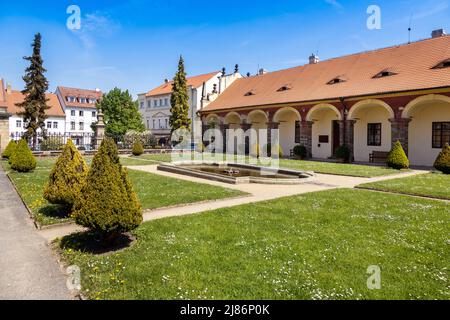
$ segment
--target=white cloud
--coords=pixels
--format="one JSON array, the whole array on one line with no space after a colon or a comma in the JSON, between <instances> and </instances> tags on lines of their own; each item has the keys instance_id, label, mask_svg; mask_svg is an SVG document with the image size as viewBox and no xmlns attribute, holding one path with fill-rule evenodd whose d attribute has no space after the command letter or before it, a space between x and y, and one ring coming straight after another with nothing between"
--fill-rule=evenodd
<instances>
[{"instance_id":1,"label":"white cloud","mask_svg":"<svg viewBox=\"0 0 450 320\"><path fill-rule=\"evenodd\" d=\"M325 0L325 2L331 5L336 9L343 9L343 5L339 2L336 0Z\"/></svg>"}]
</instances>

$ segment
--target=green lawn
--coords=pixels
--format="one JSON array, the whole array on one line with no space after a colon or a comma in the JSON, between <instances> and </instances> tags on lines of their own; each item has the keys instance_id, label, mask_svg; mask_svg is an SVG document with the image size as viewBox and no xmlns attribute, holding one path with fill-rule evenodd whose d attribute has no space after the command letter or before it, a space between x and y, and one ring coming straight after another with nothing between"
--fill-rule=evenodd
<instances>
[{"instance_id":1,"label":"green lawn","mask_svg":"<svg viewBox=\"0 0 450 320\"><path fill-rule=\"evenodd\" d=\"M186 204L208 200L213 200L241 196L245 194L236 190L185 181L144 172L129 170L129 176L132 182L144 209L153 209L168 206ZM60 207L49 204L43 197L43 190L48 180L50 171L56 159L54 158L37 158L37 169L29 173L18 173L10 169L6 161L1 161L4 168L10 175L22 197L33 213L35 220L41 225L49 225L57 223L65 222L69 220L66 213L62 212ZM89 164L93 158L87 158Z\"/></svg>"},{"instance_id":2,"label":"green lawn","mask_svg":"<svg viewBox=\"0 0 450 320\"><path fill-rule=\"evenodd\" d=\"M446 175L438 173L430 173L415 176L390 180L360 185L359 187L363 188L384 191L429 197L431 197L450 200L450 175Z\"/></svg>"},{"instance_id":3,"label":"green lawn","mask_svg":"<svg viewBox=\"0 0 450 320\"><path fill-rule=\"evenodd\" d=\"M132 247L114 254L98 256L78 251L76 237L62 239L62 254L67 263L81 267L83 293L92 299L446 299L450 298L448 262L450 258L448 231L450 227L450 207L443 202L358 190L340 189L217 210L201 214L157 220L145 223L134 232L138 240ZM375 264L381 268L381 290L367 289L367 268Z\"/></svg>"}]
</instances>

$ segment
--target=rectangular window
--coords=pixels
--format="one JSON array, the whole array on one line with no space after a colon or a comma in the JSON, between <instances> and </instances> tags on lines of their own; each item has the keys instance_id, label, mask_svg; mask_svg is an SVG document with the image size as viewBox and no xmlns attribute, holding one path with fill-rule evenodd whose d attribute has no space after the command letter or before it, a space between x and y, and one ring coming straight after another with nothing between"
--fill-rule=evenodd
<instances>
[{"instance_id":1,"label":"rectangular window","mask_svg":"<svg viewBox=\"0 0 450 320\"><path fill-rule=\"evenodd\" d=\"M169 128L168 127L168 119L165 119L165 129Z\"/></svg>"},{"instance_id":2,"label":"rectangular window","mask_svg":"<svg viewBox=\"0 0 450 320\"><path fill-rule=\"evenodd\" d=\"M96 113L94 110L92 113L92 117L95 118L96 117Z\"/></svg>"},{"instance_id":3,"label":"rectangular window","mask_svg":"<svg viewBox=\"0 0 450 320\"><path fill-rule=\"evenodd\" d=\"M450 122L434 122L432 128L432 148L439 148L439 149L443 148L446 143L450 143Z\"/></svg>"},{"instance_id":4,"label":"rectangular window","mask_svg":"<svg viewBox=\"0 0 450 320\"><path fill-rule=\"evenodd\" d=\"M58 128L58 122L53 122L53 128L56 129Z\"/></svg>"},{"instance_id":5,"label":"rectangular window","mask_svg":"<svg viewBox=\"0 0 450 320\"><path fill-rule=\"evenodd\" d=\"M157 107L158 103L158 100L154 100L154 107Z\"/></svg>"},{"instance_id":6,"label":"rectangular window","mask_svg":"<svg viewBox=\"0 0 450 320\"><path fill-rule=\"evenodd\" d=\"M75 122L71 122L71 130L74 131L75 131Z\"/></svg>"},{"instance_id":7,"label":"rectangular window","mask_svg":"<svg viewBox=\"0 0 450 320\"><path fill-rule=\"evenodd\" d=\"M51 129L52 127L52 122L47 122L47 129Z\"/></svg>"},{"instance_id":8,"label":"rectangular window","mask_svg":"<svg viewBox=\"0 0 450 320\"><path fill-rule=\"evenodd\" d=\"M148 100L147 103L147 107L150 108L151 108L151 100Z\"/></svg>"},{"instance_id":9,"label":"rectangular window","mask_svg":"<svg viewBox=\"0 0 450 320\"><path fill-rule=\"evenodd\" d=\"M79 130L82 131L84 130L84 123L83 122L79 122Z\"/></svg>"},{"instance_id":10,"label":"rectangular window","mask_svg":"<svg viewBox=\"0 0 450 320\"><path fill-rule=\"evenodd\" d=\"M158 120L159 129L163 128L161 126L161 119L158 119Z\"/></svg>"},{"instance_id":11,"label":"rectangular window","mask_svg":"<svg viewBox=\"0 0 450 320\"><path fill-rule=\"evenodd\" d=\"M298 144L300 143L300 130L301 124L300 126L300 121L295 121L295 143Z\"/></svg>"},{"instance_id":12,"label":"rectangular window","mask_svg":"<svg viewBox=\"0 0 450 320\"><path fill-rule=\"evenodd\" d=\"M16 120L16 128L21 128L22 126L22 121L20 120Z\"/></svg>"},{"instance_id":13,"label":"rectangular window","mask_svg":"<svg viewBox=\"0 0 450 320\"><path fill-rule=\"evenodd\" d=\"M148 118L147 121L147 129L150 129L150 124Z\"/></svg>"},{"instance_id":14,"label":"rectangular window","mask_svg":"<svg viewBox=\"0 0 450 320\"><path fill-rule=\"evenodd\" d=\"M143 109L144 107L144 102L140 102L140 109Z\"/></svg>"},{"instance_id":15,"label":"rectangular window","mask_svg":"<svg viewBox=\"0 0 450 320\"><path fill-rule=\"evenodd\" d=\"M368 126L367 141L367 145L370 146L381 146L382 133L382 124L380 123L369 123Z\"/></svg>"},{"instance_id":16,"label":"rectangular window","mask_svg":"<svg viewBox=\"0 0 450 320\"><path fill-rule=\"evenodd\" d=\"M159 101L159 105L162 106L163 106L163 99L160 99Z\"/></svg>"},{"instance_id":17,"label":"rectangular window","mask_svg":"<svg viewBox=\"0 0 450 320\"><path fill-rule=\"evenodd\" d=\"M82 117L84 116L84 112L83 111L79 111L79 116Z\"/></svg>"},{"instance_id":18,"label":"rectangular window","mask_svg":"<svg viewBox=\"0 0 450 320\"><path fill-rule=\"evenodd\" d=\"M165 98L165 106L168 106L169 104L169 99L167 98Z\"/></svg>"},{"instance_id":19,"label":"rectangular window","mask_svg":"<svg viewBox=\"0 0 450 320\"><path fill-rule=\"evenodd\" d=\"M155 129L156 129L155 122L155 120L153 120L152 123L153 124L152 128Z\"/></svg>"},{"instance_id":20,"label":"rectangular window","mask_svg":"<svg viewBox=\"0 0 450 320\"><path fill-rule=\"evenodd\" d=\"M75 115L75 110L71 110L71 116L75 116L76 114Z\"/></svg>"}]
</instances>

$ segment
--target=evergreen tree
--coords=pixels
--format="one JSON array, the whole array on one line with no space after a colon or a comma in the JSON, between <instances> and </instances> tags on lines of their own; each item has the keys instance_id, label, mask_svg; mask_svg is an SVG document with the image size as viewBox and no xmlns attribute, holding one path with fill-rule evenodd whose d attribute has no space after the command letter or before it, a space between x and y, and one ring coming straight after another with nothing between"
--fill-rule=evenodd
<instances>
[{"instance_id":1,"label":"evergreen tree","mask_svg":"<svg viewBox=\"0 0 450 320\"><path fill-rule=\"evenodd\" d=\"M191 120L189 117L189 99L188 95L186 75L184 67L184 61L181 55L178 66L178 70L173 80L172 86L171 103L171 109L170 124L172 133L176 130L181 128L186 129L190 131L191 124Z\"/></svg>"},{"instance_id":2,"label":"evergreen tree","mask_svg":"<svg viewBox=\"0 0 450 320\"><path fill-rule=\"evenodd\" d=\"M120 164L117 147L112 139L104 139L99 149L94 158L85 183L75 204L73 216L77 224L87 227L93 231L101 234L107 239L116 234L132 230L138 226L142 221L142 208L127 176L127 172Z\"/></svg>"},{"instance_id":3,"label":"evergreen tree","mask_svg":"<svg viewBox=\"0 0 450 320\"><path fill-rule=\"evenodd\" d=\"M10 140L10 141L5 149L2 154L2 157L6 159L9 159L14 152L17 146L17 142L13 140Z\"/></svg>"},{"instance_id":4,"label":"evergreen tree","mask_svg":"<svg viewBox=\"0 0 450 320\"><path fill-rule=\"evenodd\" d=\"M22 92L25 97L24 101L16 105L24 110L18 114L23 117L23 120L26 125L26 129L25 138L33 138L33 147L36 147L37 141L37 132L39 128L45 135L45 128L46 110L50 108L47 104L48 99L47 99L45 94L49 86L48 82L44 74L46 70L43 66L43 60L41 56L41 34L36 34L32 45L33 49L33 54L29 57L25 57L23 58L31 63L25 71L25 75L23 77L25 84L25 88Z\"/></svg>"},{"instance_id":5,"label":"evergreen tree","mask_svg":"<svg viewBox=\"0 0 450 320\"><path fill-rule=\"evenodd\" d=\"M21 139L10 158L9 159L12 169L19 172L28 172L34 170L36 167L36 160L33 155L25 139Z\"/></svg>"},{"instance_id":6,"label":"evergreen tree","mask_svg":"<svg viewBox=\"0 0 450 320\"><path fill-rule=\"evenodd\" d=\"M97 108L102 110L106 125L105 130L108 135L122 135L129 131L133 131L142 132L146 130L139 110L138 101L134 101L128 90L123 91L119 88L115 88L106 94L98 105Z\"/></svg>"},{"instance_id":7,"label":"evergreen tree","mask_svg":"<svg viewBox=\"0 0 450 320\"><path fill-rule=\"evenodd\" d=\"M438 170L445 174L450 174L450 148L449 144L446 144L443 148L443 149L438 156L434 164L434 167Z\"/></svg>"},{"instance_id":8,"label":"evergreen tree","mask_svg":"<svg viewBox=\"0 0 450 320\"><path fill-rule=\"evenodd\" d=\"M69 209L73 207L75 201L79 194L88 172L88 167L84 159L73 143L70 138L51 171L48 183L44 191L44 198L50 202L50 203L63 205Z\"/></svg>"}]
</instances>

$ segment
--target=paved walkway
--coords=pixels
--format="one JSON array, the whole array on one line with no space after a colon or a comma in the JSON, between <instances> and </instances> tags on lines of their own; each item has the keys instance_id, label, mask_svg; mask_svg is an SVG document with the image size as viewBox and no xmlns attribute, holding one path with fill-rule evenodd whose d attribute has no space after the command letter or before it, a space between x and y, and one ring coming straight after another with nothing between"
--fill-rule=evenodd
<instances>
[{"instance_id":1,"label":"paved walkway","mask_svg":"<svg viewBox=\"0 0 450 320\"><path fill-rule=\"evenodd\" d=\"M404 173L386 176L371 178L350 177L321 174L316 174L315 180L307 183L296 185L274 185L252 184L240 184L236 185L171 173L157 170L157 165L148 165L144 166L133 166L132 169L184 180L239 190L250 194L247 196L236 198L210 201L154 210L148 210L144 212L144 221L154 220L163 218L193 214L221 208L275 199L295 195L340 188L353 188L359 184L394 179L400 177L406 177L424 173L424 171L412 171ZM82 228L73 224L63 226L45 229L40 231L41 236L50 241L58 237L61 237L74 232L82 231Z\"/></svg>"},{"instance_id":2,"label":"paved walkway","mask_svg":"<svg viewBox=\"0 0 450 320\"><path fill-rule=\"evenodd\" d=\"M62 272L52 251L48 246L46 239L40 236L28 215L27 211L0 165L0 273L0 300L19 299L31 299L35 300L46 299L70 299L71 297L66 287L66 277Z\"/></svg>"}]
</instances>

